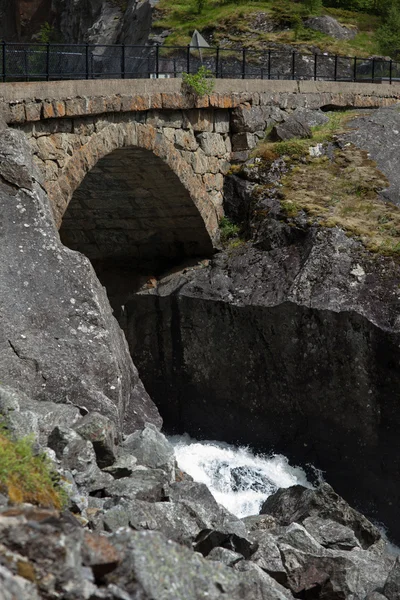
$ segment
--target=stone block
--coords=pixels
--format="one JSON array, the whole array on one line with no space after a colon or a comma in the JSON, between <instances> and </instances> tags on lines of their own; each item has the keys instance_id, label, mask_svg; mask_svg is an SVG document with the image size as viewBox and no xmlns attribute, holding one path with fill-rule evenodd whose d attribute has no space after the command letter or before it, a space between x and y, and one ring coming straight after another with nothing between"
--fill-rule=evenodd
<instances>
[{"instance_id":1,"label":"stone block","mask_svg":"<svg viewBox=\"0 0 400 600\"><path fill-rule=\"evenodd\" d=\"M41 103L37 102L30 102L25 104L25 106L26 120L30 122L35 121L39 121L41 118L41 111L42 107Z\"/></svg>"},{"instance_id":2,"label":"stone block","mask_svg":"<svg viewBox=\"0 0 400 600\"><path fill-rule=\"evenodd\" d=\"M219 110L214 112L214 132L219 133L228 133L230 130L230 115L228 110Z\"/></svg>"},{"instance_id":3,"label":"stone block","mask_svg":"<svg viewBox=\"0 0 400 600\"><path fill-rule=\"evenodd\" d=\"M182 127L183 121L182 111L168 110L162 111L153 111L148 114L146 123L155 127L165 127L179 129Z\"/></svg>"},{"instance_id":4,"label":"stone block","mask_svg":"<svg viewBox=\"0 0 400 600\"><path fill-rule=\"evenodd\" d=\"M241 152L245 151L250 150L255 147L256 143L256 139L254 135L250 133L237 133L232 136L232 148L233 152Z\"/></svg>"},{"instance_id":5,"label":"stone block","mask_svg":"<svg viewBox=\"0 0 400 600\"><path fill-rule=\"evenodd\" d=\"M175 133L175 144L177 148L185 150L194 151L199 147L198 142L195 137L193 131L190 131L179 129Z\"/></svg>"},{"instance_id":6,"label":"stone block","mask_svg":"<svg viewBox=\"0 0 400 600\"><path fill-rule=\"evenodd\" d=\"M194 129L192 130L196 132L212 132L214 127L214 114L212 110L200 110L193 109L184 112L183 128Z\"/></svg>"},{"instance_id":7,"label":"stone block","mask_svg":"<svg viewBox=\"0 0 400 600\"><path fill-rule=\"evenodd\" d=\"M201 148L207 156L214 156L223 157L227 152L225 141L221 134L215 133L204 132L197 136L197 138L200 144Z\"/></svg>"},{"instance_id":8,"label":"stone block","mask_svg":"<svg viewBox=\"0 0 400 600\"><path fill-rule=\"evenodd\" d=\"M21 103L17 103L15 104L10 104L10 115L11 123L21 123L25 122L26 118L24 105Z\"/></svg>"},{"instance_id":9,"label":"stone block","mask_svg":"<svg viewBox=\"0 0 400 600\"><path fill-rule=\"evenodd\" d=\"M206 155L200 147L197 151L191 154L191 164L193 169L195 173L200 174L206 174L209 170L208 160Z\"/></svg>"},{"instance_id":10,"label":"stone block","mask_svg":"<svg viewBox=\"0 0 400 600\"><path fill-rule=\"evenodd\" d=\"M203 180L207 191L215 190L219 191L222 189L223 185L223 177L220 173L216 174L207 173L203 175Z\"/></svg>"}]
</instances>

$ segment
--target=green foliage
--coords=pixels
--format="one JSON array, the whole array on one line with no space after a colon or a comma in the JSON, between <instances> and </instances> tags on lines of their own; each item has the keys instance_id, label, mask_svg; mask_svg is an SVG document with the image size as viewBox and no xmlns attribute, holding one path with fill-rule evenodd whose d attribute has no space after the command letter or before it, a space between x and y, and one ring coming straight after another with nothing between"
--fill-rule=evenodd
<instances>
[{"instance_id":1,"label":"green foliage","mask_svg":"<svg viewBox=\"0 0 400 600\"><path fill-rule=\"evenodd\" d=\"M12 502L17 503L27 502L47 507L62 508L66 500L65 492L57 484L58 476L45 454L34 455L32 444L32 439L28 437L17 440L13 440L5 428L0 423L0 491L6 492Z\"/></svg>"},{"instance_id":2,"label":"green foliage","mask_svg":"<svg viewBox=\"0 0 400 600\"><path fill-rule=\"evenodd\" d=\"M322 0L303 0L304 6L308 14L313 15L319 15L323 9L323 5Z\"/></svg>"},{"instance_id":3,"label":"green foliage","mask_svg":"<svg viewBox=\"0 0 400 600\"><path fill-rule=\"evenodd\" d=\"M203 65L199 69L197 73L193 74L183 73L182 76L184 88L190 93L194 94L195 96L200 97L209 94L213 91L215 83L214 79L212 79L212 72Z\"/></svg>"},{"instance_id":4,"label":"green foliage","mask_svg":"<svg viewBox=\"0 0 400 600\"><path fill-rule=\"evenodd\" d=\"M387 15L385 15L383 24L378 30L376 35L382 52L387 54L396 55L400 50L400 6L393 2L393 4L389 7Z\"/></svg>"},{"instance_id":5,"label":"green foliage","mask_svg":"<svg viewBox=\"0 0 400 600\"><path fill-rule=\"evenodd\" d=\"M228 217L224 216L220 221L219 226L220 228L221 242L225 244L230 240L234 238L238 238L240 230L240 227L232 222Z\"/></svg>"},{"instance_id":6,"label":"green foliage","mask_svg":"<svg viewBox=\"0 0 400 600\"><path fill-rule=\"evenodd\" d=\"M52 26L47 22L45 22L41 27L38 34L36 35L38 41L42 43L48 43L56 41L55 38L55 31L53 26Z\"/></svg>"}]
</instances>

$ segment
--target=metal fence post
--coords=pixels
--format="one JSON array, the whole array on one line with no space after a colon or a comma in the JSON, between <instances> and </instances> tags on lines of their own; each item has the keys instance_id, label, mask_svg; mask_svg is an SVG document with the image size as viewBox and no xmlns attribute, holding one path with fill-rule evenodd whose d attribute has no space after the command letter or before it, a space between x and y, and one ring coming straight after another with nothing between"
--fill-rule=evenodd
<instances>
[{"instance_id":1,"label":"metal fence post","mask_svg":"<svg viewBox=\"0 0 400 600\"><path fill-rule=\"evenodd\" d=\"M294 50L292 53L292 59L291 70L292 80L296 79L295 78L295 61L296 53Z\"/></svg>"},{"instance_id":2,"label":"metal fence post","mask_svg":"<svg viewBox=\"0 0 400 600\"><path fill-rule=\"evenodd\" d=\"M392 74L393 62L394 61L390 60L389 67L389 81L391 85L392 83Z\"/></svg>"},{"instance_id":3,"label":"metal fence post","mask_svg":"<svg viewBox=\"0 0 400 600\"><path fill-rule=\"evenodd\" d=\"M216 62L215 77L218 78L219 68L219 46L217 46L216 49Z\"/></svg>"},{"instance_id":4,"label":"metal fence post","mask_svg":"<svg viewBox=\"0 0 400 600\"><path fill-rule=\"evenodd\" d=\"M190 74L190 52L191 46L192 45L188 44L187 49L187 55L186 59L187 65L187 73Z\"/></svg>"},{"instance_id":5,"label":"metal fence post","mask_svg":"<svg viewBox=\"0 0 400 600\"><path fill-rule=\"evenodd\" d=\"M318 55L316 54L314 54L314 78L315 82L317 79L317 75L318 63L317 64Z\"/></svg>"},{"instance_id":6,"label":"metal fence post","mask_svg":"<svg viewBox=\"0 0 400 600\"><path fill-rule=\"evenodd\" d=\"M47 42L46 51L46 80L49 81L50 79L50 44L51 43Z\"/></svg>"},{"instance_id":7,"label":"metal fence post","mask_svg":"<svg viewBox=\"0 0 400 600\"><path fill-rule=\"evenodd\" d=\"M357 78L357 57L354 57L354 61L353 74L353 81L356 82Z\"/></svg>"},{"instance_id":8,"label":"metal fence post","mask_svg":"<svg viewBox=\"0 0 400 600\"><path fill-rule=\"evenodd\" d=\"M246 71L246 49L247 48L243 47L242 52L242 79L245 79Z\"/></svg>"},{"instance_id":9,"label":"metal fence post","mask_svg":"<svg viewBox=\"0 0 400 600\"><path fill-rule=\"evenodd\" d=\"M334 72L334 81L337 81L338 62L338 55L335 55Z\"/></svg>"},{"instance_id":10,"label":"metal fence post","mask_svg":"<svg viewBox=\"0 0 400 600\"><path fill-rule=\"evenodd\" d=\"M86 43L86 49L85 47L86 55L86 79L89 79L89 72L90 68L89 57L89 45L90 44Z\"/></svg>"},{"instance_id":11,"label":"metal fence post","mask_svg":"<svg viewBox=\"0 0 400 600\"><path fill-rule=\"evenodd\" d=\"M268 80L272 79L271 78L271 49L269 49L268 52Z\"/></svg>"},{"instance_id":12,"label":"metal fence post","mask_svg":"<svg viewBox=\"0 0 400 600\"><path fill-rule=\"evenodd\" d=\"M2 77L4 83L6 80L6 42L4 41L2 41Z\"/></svg>"},{"instance_id":13,"label":"metal fence post","mask_svg":"<svg viewBox=\"0 0 400 600\"><path fill-rule=\"evenodd\" d=\"M156 70L156 77L158 80L159 76L159 45L157 42L156 47L156 60L155 64Z\"/></svg>"},{"instance_id":14,"label":"metal fence post","mask_svg":"<svg viewBox=\"0 0 400 600\"><path fill-rule=\"evenodd\" d=\"M372 82L374 82L375 78L375 58L372 58Z\"/></svg>"},{"instance_id":15,"label":"metal fence post","mask_svg":"<svg viewBox=\"0 0 400 600\"><path fill-rule=\"evenodd\" d=\"M122 43L121 48L121 78L124 79L125 79L125 71L126 67L125 60L125 43Z\"/></svg>"}]
</instances>

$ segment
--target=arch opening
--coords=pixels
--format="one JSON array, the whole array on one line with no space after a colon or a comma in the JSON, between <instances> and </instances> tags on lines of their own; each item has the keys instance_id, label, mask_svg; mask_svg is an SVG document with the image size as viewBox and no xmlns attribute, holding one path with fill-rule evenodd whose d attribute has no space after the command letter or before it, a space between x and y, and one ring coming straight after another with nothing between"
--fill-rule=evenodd
<instances>
[{"instance_id":1,"label":"arch opening","mask_svg":"<svg viewBox=\"0 0 400 600\"><path fill-rule=\"evenodd\" d=\"M73 194L62 220L59 237L65 245L86 255L90 260L102 284L106 287L110 302L118 319L121 306L150 278L186 261L196 261L213 253L211 238L204 221L191 195L178 176L166 162L151 151L137 147L117 148L100 159L86 175Z\"/></svg>"}]
</instances>

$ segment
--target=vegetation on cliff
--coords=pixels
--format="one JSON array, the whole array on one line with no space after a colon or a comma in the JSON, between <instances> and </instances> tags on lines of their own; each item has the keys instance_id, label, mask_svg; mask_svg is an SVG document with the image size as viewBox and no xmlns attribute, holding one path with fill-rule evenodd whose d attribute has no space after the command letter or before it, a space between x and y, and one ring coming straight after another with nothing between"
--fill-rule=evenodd
<instances>
[{"instance_id":1,"label":"vegetation on cliff","mask_svg":"<svg viewBox=\"0 0 400 600\"><path fill-rule=\"evenodd\" d=\"M286 141L271 142L267 139L258 146L254 154L264 163L271 164L281 156L290 168L282 178L279 196L282 210L288 220L295 219L301 214L306 215L308 224L342 228L349 235L358 238L368 250L389 255L400 255L400 207L383 200L378 192L388 186L387 178L378 170L375 162L369 158L368 153L350 144L337 143L340 134L345 131L347 123L358 114L354 111L331 112L327 124L313 127L313 139L300 139L296 138ZM255 191L258 196L268 194L269 186L262 186Z\"/></svg>"},{"instance_id":2,"label":"vegetation on cliff","mask_svg":"<svg viewBox=\"0 0 400 600\"><path fill-rule=\"evenodd\" d=\"M353 56L368 56L381 53L395 54L400 45L400 0L387 0L380 2L373 0L353 0L349 2L341 0L306 0L299 2L284 0L280 2L276 0L244 0L239 3L228 0L193 0L189 3L182 0L160 0L155 11L155 27L170 31L165 44L172 45L187 45L195 28L201 31L216 45L227 48L244 45L249 48L260 49L272 44L289 44L297 46L311 46L330 53ZM310 28L306 20L311 16L327 15L333 17L355 34L351 39L336 39L325 33Z\"/></svg>"},{"instance_id":3,"label":"vegetation on cliff","mask_svg":"<svg viewBox=\"0 0 400 600\"><path fill-rule=\"evenodd\" d=\"M62 490L57 484L58 477L45 454L34 454L32 440L28 437L14 441L5 428L0 427L0 492L7 494L12 503L30 503L46 507L61 508L65 500L65 496Z\"/></svg>"}]
</instances>

